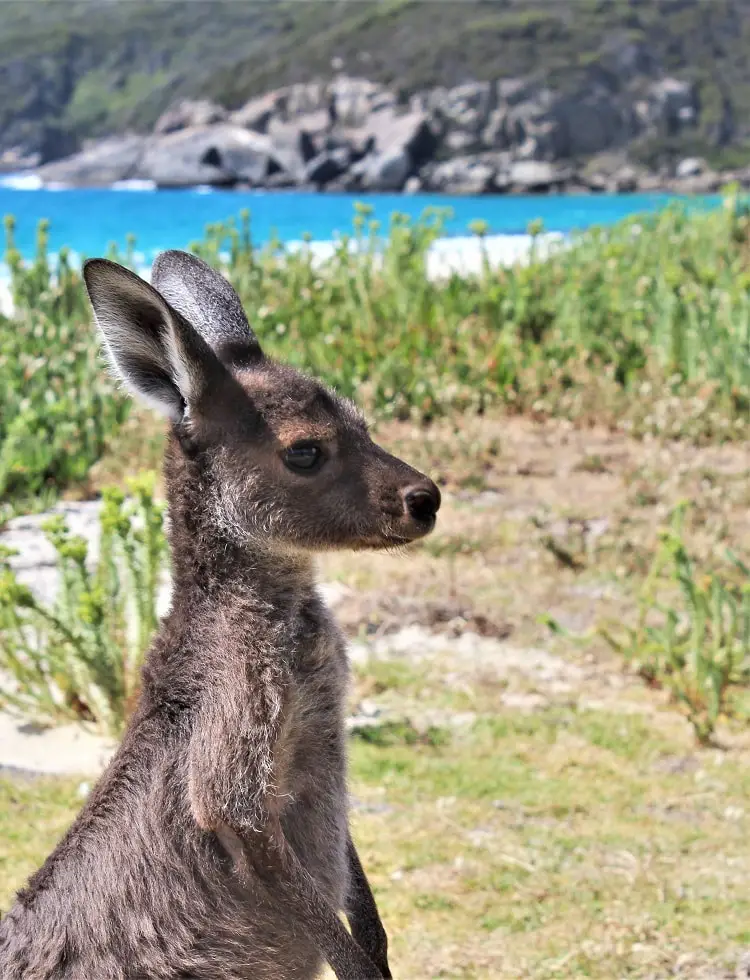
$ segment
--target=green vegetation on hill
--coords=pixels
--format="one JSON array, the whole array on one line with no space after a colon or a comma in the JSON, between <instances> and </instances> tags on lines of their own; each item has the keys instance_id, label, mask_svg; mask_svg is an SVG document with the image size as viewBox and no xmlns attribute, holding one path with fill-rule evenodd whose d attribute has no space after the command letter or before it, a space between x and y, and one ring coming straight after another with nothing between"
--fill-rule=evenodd
<instances>
[{"instance_id":1,"label":"green vegetation on hill","mask_svg":"<svg viewBox=\"0 0 750 980\"><path fill-rule=\"evenodd\" d=\"M721 132L729 119L735 144L744 140L750 128L750 68L746 56L750 39L750 0L493 0L439 3L410 0L235 2L228 0L147 3L140 0L35 0L4 3L0 25L0 148L26 143L52 146L126 128L148 128L172 100L184 96L209 96L232 108L253 95L287 83L332 75L332 59L341 58L346 71L390 84L404 94L426 87L536 73L552 87L572 91L597 81L611 87L620 84L612 72L611 51L627 40L641 45L642 61L633 71L646 73L650 64L697 84L701 107L701 129L688 148L704 149L725 142Z\"/></svg>"}]
</instances>

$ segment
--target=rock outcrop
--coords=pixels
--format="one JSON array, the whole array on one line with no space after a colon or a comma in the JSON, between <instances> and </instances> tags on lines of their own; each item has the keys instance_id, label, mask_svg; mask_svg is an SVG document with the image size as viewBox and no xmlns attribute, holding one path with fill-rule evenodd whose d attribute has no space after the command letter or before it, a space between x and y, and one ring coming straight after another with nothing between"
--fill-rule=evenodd
<instances>
[{"instance_id":1,"label":"rock outcrop","mask_svg":"<svg viewBox=\"0 0 750 980\"><path fill-rule=\"evenodd\" d=\"M407 101L385 86L365 79L344 76L273 90L231 112L209 100L179 101L159 118L151 134L110 138L37 170L44 183L101 184L132 178L150 180L162 188L207 184L220 187L303 187L332 190L390 192L425 190L445 194L538 193L571 188L592 192L622 192L672 186L689 191L717 186L722 181L701 160L685 159L653 172L631 157L631 149L651 140L689 134L699 121L701 106L693 83L661 74L644 48L616 44L596 75L576 93L555 91L537 78L508 78L416 92Z\"/></svg>"}]
</instances>

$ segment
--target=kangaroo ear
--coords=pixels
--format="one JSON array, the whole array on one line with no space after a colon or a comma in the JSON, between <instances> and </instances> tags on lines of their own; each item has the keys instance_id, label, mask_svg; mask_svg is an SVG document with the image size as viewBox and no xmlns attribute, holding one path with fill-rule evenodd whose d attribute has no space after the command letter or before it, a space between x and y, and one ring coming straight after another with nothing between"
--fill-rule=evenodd
<instances>
[{"instance_id":1,"label":"kangaroo ear","mask_svg":"<svg viewBox=\"0 0 750 980\"><path fill-rule=\"evenodd\" d=\"M196 329L221 360L237 363L249 362L262 357L261 348L249 324L238 295L227 280L202 260L184 251L170 250L160 254L154 262L151 279L153 285Z\"/></svg>"},{"instance_id":2,"label":"kangaroo ear","mask_svg":"<svg viewBox=\"0 0 750 980\"><path fill-rule=\"evenodd\" d=\"M84 263L83 276L98 326L103 336L106 351L115 371L134 394L174 422L183 419L189 406L197 402L211 380L225 373L214 354L196 330L149 284L122 266L104 259L92 259Z\"/></svg>"}]
</instances>

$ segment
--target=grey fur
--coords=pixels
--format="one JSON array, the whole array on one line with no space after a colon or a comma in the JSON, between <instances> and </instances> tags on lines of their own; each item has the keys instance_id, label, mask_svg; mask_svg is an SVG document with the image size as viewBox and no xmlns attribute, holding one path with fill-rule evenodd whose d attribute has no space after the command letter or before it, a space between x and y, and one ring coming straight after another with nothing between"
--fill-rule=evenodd
<instances>
[{"instance_id":1,"label":"grey fur","mask_svg":"<svg viewBox=\"0 0 750 980\"><path fill-rule=\"evenodd\" d=\"M180 301L176 285L167 298L113 263L93 259L83 270L90 298L116 367L135 392L152 399L172 419L165 462L174 573L173 604L145 660L141 697L116 755L69 831L0 922L0 978L11 980L312 980L327 960L340 980L389 977L386 935L348 828L344 719L348 672L344 641L315 585L313 552L328 548L388 548L430 532L441 499L434 483L373 443L357 410L315 381L261 356L223 361L218 353L228 336L236 337L238 300L231 287L216 288L216 274L185 260L195 275L187 289L199 313ZM325 461L314 473L293 473L285 462L287 446L314 439ZM202 284L206 285L212 327L200 305ZM345 909L351 934L337 917Z\"/></svg>"},{"instance_id":2,"label":"grey fur","mask_svg":"<svg viewBox=\"0 0 750 980\"><path fill-rule=\"evenodd\" d=\"M152 269L152 284L176 310L180 312L201 334L204 339L216 350L225 345L245 349L250 356L260 355L260 347L249 324L239 299L228 281L200 259L186 252L171 250L158 255Z\"/></svg>"}]
</instances>

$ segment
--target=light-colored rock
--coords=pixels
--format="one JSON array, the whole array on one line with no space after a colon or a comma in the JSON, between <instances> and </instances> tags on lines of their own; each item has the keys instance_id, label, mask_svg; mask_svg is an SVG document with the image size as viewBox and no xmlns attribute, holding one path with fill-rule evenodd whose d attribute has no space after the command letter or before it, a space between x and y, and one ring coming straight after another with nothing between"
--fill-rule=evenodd
<instances>
[{"instance_id":1,"label":"light-colored rock","mask_svg":"<svg viewBox=\"0 0 750 980\"><path fill-rule=\"evenodd\" d=\"M267 133L271 120L280 110L280 106L283 101L283 93L276 90L250 100L241 107L230 114L229 120L232 124L253 130L263 134Z\"/></svg>"},{"instance_id":2,"label":"light-colored rock","mask_svg":"<svg viewBox=\"0 0 750 980\"><path fill-rule=\"evenodd\" d=\"M699 175L708 169L705 161L700 158L691 157L681 160L677 165L675 173L678 179L691 178Z\"/></svg>"},{"instance_id":3,"label":"light-colored rock","mask_svg":"<svg viewBox=\"0 0 750 980\"><path fill-rule=\"evenodd\" d=\"M512 185L519 190L530 191L537 191L548 190L552 187L562 186L570 177L570 171L548 162L530 160L513 162L509 169L509 178Z\"/></svg>"},{"instance_id":4,"label":"light-colored rock","mask_svg":"<svg viewBox=\"0 0 750 980\"><path fill-rule=\"evenodd\" d=\"M472 157L462 157L438 164L426 171L425 178L428 189L443 193L460 195L483 194L491 190L497 168L488 161Z\"/></svg>"},{"instance_id":5,"label":"light-colored rock","mask_svg":"<svg viewBox=\"0 0 750 980\"><path fill-rule=\"evenodd\" d=\"M306 166L305 171L306 181L317 186L324 186L329 184L344 173L349 165L351 155L345 148L322 153L313 158Z\"/></svg>"},{"instance_id":6,"label":"light-colored rock","mask_svg":"<svg viewBox=\"0 0 750 980\"><path fill-rule=\"evenodd\" d=\"M401 149L408 153L414 167L418 167L431 158L438 144L438 135L430 118L426 113L412 112L402 114L386 109L372 116L360 135L372 141L375 150L380 153L391 153Z\"/></svg>"},{"instance_id":7,"label":"light-colored rock","mask_svg":"<svg viewBox=\"0 0 750 980\"><path fill-rule=\"evenodd\" d=\"M148 143L148 138L137 135L125 135L110 138L97 143L66 159L44 165L37 170L38 175L44 184L57 184L73 186L102 186L139 176L142 159Z\"/></svg>"},{"instance_id":8,"label":"light-colored rock","mask_svg":"<svg viewBox=\"0 0 750 980\"><path fill-rule=\"evenodd\" d=\"M313 113L323 109L327 109L329 102L329 96L326 84L320 81L294 84L283 90L283 115L285 119L292 120L301 115Z\"/></svg>"},{"instance_id":9,"label":"light-colored rock","mask_svg":"<svg viewBox=\"0 0 750 980\"><path fill-rule=\"evenodd\" d=\"M371 113L395 106L395 95L382 86L363 78L340 76L330 83L328 90L332 114L337 125L354 128L365 125Z\"/></svg>"},{"instance_id":10,"label":"light-colored rock","mask_svg":"<svg viewBox=\"0 0 750 980\"><path fill-rule=\"evenodd\" d=\"M725 184L729 182L727 176L722 175L709 170L707 170L693 176L680 179L674 187L682 193L689 194L709 194L718 192Z\"/></svg>"},{"instance_id":11,"label":"light-colored rock","mask_svg":"<svg viewBox=\"0 0 750 980\"><path fill-rule=\"evenodd\" d=\"M364 189L376 191L401 191L413 169L413 164L408 151L402 148L398 148L377 154L363 162L362 177L361 181Z\"/></svg>"},{"instance_id":12,"label":"light-colored rock","mask_svg":"<svg viewBox=\"0 0 750 980\"><path fill-rule=\"evenodd\" d=\"M184 129L153 140L148 146L141 162L139 176L153 180L158 186L182 186L198 184L231 185L240 181L251 184L262 184L271 169L272 145L268 137L231 124L221 124L210 126Z\"/></svg>"},{"instance_id":13,"label":"light-colored rock","mask_svg":"<svg viewBox=\"0 0 750 980\"><path fill-rule=\"evenodd\" d=\"M160 116L154 127L154 134L163 135L185 129L206 126L225 121L228 117L227 111L219 105L207 99L191 100L182 100L170 107Z\"/></svg>"},{"instance_id":14,"label":"light-colored rock","mask_svg":"<svg viewBox=\"0 0 750 980\"><path fill-rule=\"evenodd\" d=\"M648 115L650 124L661 128L668 133L674 133L697 122L698 110L696 90L692 83L669 77L654 82L650 87L648 93Z\"/></svg>"},{"instance_id":15,"label":"light-colored rock","mask_svg":"<svg viewBox=\"0 0 750 980\"><path fill-rule=\"evenodd\" d=\"M325 112L316 111L301 116L293 122L283 122L274 117L269 126L268 135L271 142L273 159L282 171L293 176L297 182L302 183L305 179L305 168L322 150L321 137L325 133L328 123L328 118Z\"/></svg>"},{"instance_id":16,"label":"light-colored rock","mask_svg":"<svg viewBox=\"0 0 750 980\"><path fill-rule=\"evenodd\" d=\"M510 114L507 108L503 107L494 110L489 114L487 123L481 134L481 141L485 146L502 150L506 149L510 144L509 122L511 118Z\"/></svg>"},{"instance_id":17,"label":"light-colored rock","mask_svg":"<svg viewBox=\"0 0 750 980\"><path fill-rule=\"evenodd\" d=\"M609 185L608 189L612 192L617 193L629 193L638 189L639 183L639 173L633 166L626 165L615 172L610 179Z\"/></svg>"}]
</instances>

